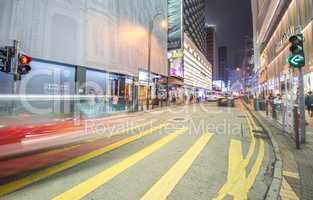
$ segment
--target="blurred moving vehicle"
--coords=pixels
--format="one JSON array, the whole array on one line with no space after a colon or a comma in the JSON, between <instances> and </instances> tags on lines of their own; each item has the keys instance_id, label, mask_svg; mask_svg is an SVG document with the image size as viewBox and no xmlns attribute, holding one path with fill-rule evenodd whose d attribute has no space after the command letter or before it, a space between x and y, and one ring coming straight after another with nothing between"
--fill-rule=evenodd
<instances>
[{"instance_id":1,"label":"blurred moving vehicle","mask_svg":"<svg viewBox=\"0 0 313 200\"><path fill-rule=\"evenodd\" d=\"M235 100L232 96L228 95L225 95L225 96L221 98L217 101L217 105L219 106L234 107L235 107Z\"/></svg>"},{"instance_id":2,"label":"blurred moving vehicle","mask_svg":"<svg viewBox=\"0 0 313 200\"><path fill-rule=\"evenodd\" d=\"M208 96L207 100L210 102L215 102L222 98L223 98L222 92L216 91L210 91L209 93L208 91Z\"/></svg>"}]
</instances>

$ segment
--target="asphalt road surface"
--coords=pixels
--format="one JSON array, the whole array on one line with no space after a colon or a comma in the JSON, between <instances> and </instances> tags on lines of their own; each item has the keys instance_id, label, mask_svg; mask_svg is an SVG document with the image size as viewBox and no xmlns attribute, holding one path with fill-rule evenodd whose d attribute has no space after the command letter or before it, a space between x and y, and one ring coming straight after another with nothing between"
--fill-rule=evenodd
<instances>
[{"instance_id":1,"label":"asphalt road surface","mask_svg":"<svg viewBox=\"0 0 313 200\"><path fill-rule=\"evenodd\" d=\"M136 123L122 130L117 131L113 130L102 130L106 136L110 135L117 138L109 143L98 143L103 139L100 134L96 139L88 141L88 146L93 148L76 157L58 163L21 174L19 176L3 180L0 186L0 199L11 200L22 199L29 200L62 199L66 200L81 199L91 200L130 199L168 199L172 200L213 199L263 199L271 182L272 164L274 157L272 147L267 138L259 135L255 130L259 130L258 126L246 111L240 102L236 102L235 108L217 107L215 103L208 103L178 107L173 107L153 112L137 114ZM58 149L59 157L65 156L69 149L83 148L78 144L74 146ZM44 157L48 157L57 151L52 149L51 152L45 152ZM30 162L24 162L23 165L34 165ZM125 118L125 125L129 119Z\"/></svg>"}]
</instances>

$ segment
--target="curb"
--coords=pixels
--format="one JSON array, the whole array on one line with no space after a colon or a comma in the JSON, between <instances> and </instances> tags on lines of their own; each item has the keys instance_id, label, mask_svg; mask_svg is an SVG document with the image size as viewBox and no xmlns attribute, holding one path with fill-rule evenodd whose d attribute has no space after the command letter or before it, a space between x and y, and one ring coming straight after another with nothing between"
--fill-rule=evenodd
<instances>
[{"instance_id":1,"label":"curb","mask_svg":"<svg viewBox=\"0 0 313 200\"><path fill-rule=\"evenodd\" d=\"M274 170L273 179L264 199L267 200L275 200L279 199L280 190L282 183L283 175L283 164L281 156L281 152L278 144L272 133L268 128L268 127L263 124L262 121L259 116L252 111L247 105L244 101L243 103L244 105L251 115L256 119L258 123L268 135L274 149L275 160L274 163Z\"/></svg>"}]
</instances>

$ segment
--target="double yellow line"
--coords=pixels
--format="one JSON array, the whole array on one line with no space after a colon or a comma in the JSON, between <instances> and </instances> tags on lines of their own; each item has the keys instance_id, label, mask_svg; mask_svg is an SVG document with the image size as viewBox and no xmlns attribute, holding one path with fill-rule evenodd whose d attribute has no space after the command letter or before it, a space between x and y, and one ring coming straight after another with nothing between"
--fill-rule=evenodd
<instances>
[{"instance_id":1,"label":"double yellow line","mask_svg":"<svg viewBox=\"0 0 313 200\"><path fill-rule=\"evenodd\" d=\"M228 195L233 196L235 200L243 200L248 199L248 195L249 191L253 185L260 170L264 158L265 152L265 145L263 140L259 140L260 146L259 144L259 149L255 163L254 163L250 172L247 177L246 169L255 151L256 140L253 134L253 126L255 129L256 125L249 113L245 112L248 117L247 121L249 128L250 132L251 142L249 148L248 153L245 159L243 158L242 151L242 146L241 141L236 140L232 139L230 145L229 152L228 171L228 175L226 183L222 187L218 193L218 195L214 200L219 200L223 199Z\"/></svg>"}]
</instances>

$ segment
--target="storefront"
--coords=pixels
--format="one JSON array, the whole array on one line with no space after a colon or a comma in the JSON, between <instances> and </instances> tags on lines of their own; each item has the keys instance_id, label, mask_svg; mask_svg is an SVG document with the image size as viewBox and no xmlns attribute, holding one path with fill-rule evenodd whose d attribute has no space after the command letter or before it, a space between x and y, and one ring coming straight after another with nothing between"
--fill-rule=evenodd
<instances>
[{"instance_id":1,"label":"storefront","mask_svg":"<svg viewBox=\"0 0 313 200\"><path fill-rule=\"evenodd\" d=\"M115 113L129 111L132 107L132 95L133 81L132 77L120 74L106 72L102 71L98 71L91 69L86 69L86 81L85 88L87 97L87 101L81 104L80 108L83 114L89 117L98 117L111 115Z\"/></svg>"},{"instance_id":2,"label":"storefront","mask_svg":"<svg viewBox=\"0 0 313 200\"><path fill-rule=\"evenodd\" d=\"M185 94L184 84L182 79L175 77L170 77L168 78L169 94L169 101L171 104L180 105L184 104L185 102L186 97L184 96Z\"/></svg>"},{"instance_id":3,"label":"storefront","mask_svg":"<svg viewBox=\"0 0 313 200\"><path fill-rule=\"evenodd\" d=\"M69 116L73 113L74 105L74 100L69 97L75 94L75 67L70 65L60 64L48 62L43 62L43 61L34 59L31 63L32 70L27 75L23 75L21 81L13 81L13 76L10 74L0 73L0 77L4 84L0 89L0 93L3 95L12 95L6 100L1 98L1 107L5 107L8 108L2 111L1 115L12 115L16 116L21 115L29 116L34 115L43 115L55 117Z\"/></svg>"},{"instance_id":4,"label":"storefront","mask_svg":"<svg viewBox=\"0 0 313 200\"><path fill-rule=\"evenodd\" d=\"M1 95L0 112L0 116L17 116L21 115L26 116L45 119L52 119L75 118L79 117L86 118L92 118L108 116L118 113L123 112L133 111L139 100L145 101L147 96L147 82L143 80L134 82L138 78L120 74L107 72L84 67L80 67L59 63L51 62L43 60L34 59L31 63L32 69L29 74L23 76L21 81L14 82L11 74L0 73L0 91ZM153 74L150 82L152 99L157 99L159 91L163 91L159 83L160 76ZM14 84L17 89L13 95Z\"/></svg>"},{"instance_id":5,"label":"storefront","mask_svg":"<svg viewBox=\"0 0 313 200\"><path fill-rule=\"evenodd\" d=\"M164 76L153 73L150 74L150 82L149 79L149 75L147 71L143 69L141 69L140 68L138 78L139 76L139 83L138 81L139 86L138 91L139 89L138 95L139 93L139 109L143 110L147 109L147 98L150 97L149 106L153 108L165 105L165 101L167 97L167 80Z\"/></svg>"},{"instance_id":6,"label":"storefront","mask_svg":"<svg viewBox=\"0 0 313 200\"><path fill-rule=\"evenodd\" d=\"M284 86L287 81L289 72L289 67L286 61L289 54L290 54L289 45L289 37L299 32L303 33L305 39L304 42L304 46L306 62L305 71L305 91L312 90L311 78L313 71L313 31L312 21L313 13L312 0L307 0L299 1L297 6L297 0L292 0L284 14L280 20L270 39L266 44L264 49L261 53L261 77L260 75L261 82L266 81L267 89L266 93L272 92L277 93L284 93L285 86ZM292 76L299 76L296 69ZM262 73L266 73L266 77L265 79ZM298 19L300 19L300 24L298 23Z\"/></svg>"}]
</instances>

